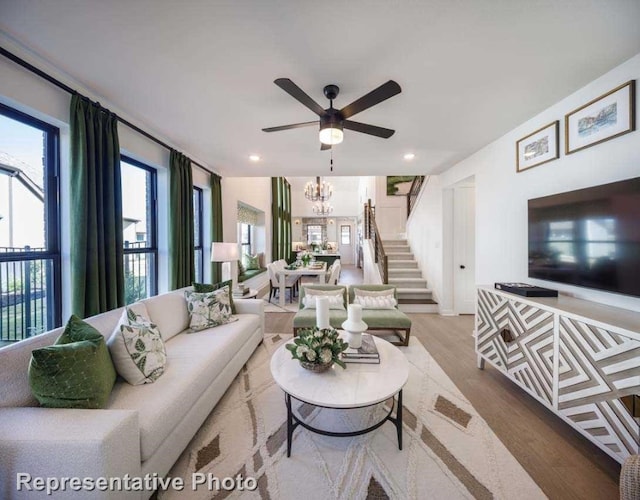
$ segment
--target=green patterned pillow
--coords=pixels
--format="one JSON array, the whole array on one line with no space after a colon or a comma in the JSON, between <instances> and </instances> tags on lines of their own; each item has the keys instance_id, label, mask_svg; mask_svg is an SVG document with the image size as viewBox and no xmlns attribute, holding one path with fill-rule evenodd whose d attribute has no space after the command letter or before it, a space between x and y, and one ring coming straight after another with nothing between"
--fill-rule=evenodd
<instances>
[{"instance_id":1,"label":"green patterned pillow","mask_svg":"<svg viewBox=\"0 0 640 500\"><path fill-rule=\"evenodd\" d=\"M126 307L115 331L107 343L117 372L131 385L137 385L152 383L160 377L164 372L167 360L166 351L162 337L156 325L142 315L136 314L132 308Z\"/></svg>"},{"instance_id":2,"label":"green patterned pillow","mask_svg":"<svg viewBox=\"0 0 640 500\"><path fill-rule=\"evenodd\" d=\"M232 295L232 280L228 280L214 284L209 284L193 283L194 291L198 293L203 293L212 292L220 289L228 285L229 300L231 308L232 314L236 314L236 310Z\"/></svg>"},{"instance_id":3,"label":"green patterned pillow","mask_svg":"<svg viewBox=\"0 0 640 500\"><path fill-rule=\"evenodd\" d=\"M242 261L243 260L239 260L237 261L238 265L238 274L240 275L244 274L246 270Z\"/></svg>"},{"instance_id":4,"label":"green patterned pillow","mask_svg":"<svg viewBox=\"0 0 640 500\"><path fill-rule=\"evenodd\" d=\"M64 331L54 345L33 350L29 368L29 381L32 392L42 406L60 408L105 408L116 379L116 373L103 336L97 330L72 314Z\"/></svg>"},{"instance_id":5,"label":"green patterned pillow","mask_svg":"<svg viewBox=\"0 0 640 500\"><path fill-rule=\"evenodd\" d=\"M234 321L238 318L232 318L232 313L229 300L228 286L215 291L206 293L200 293L192 291L185 291L185 295L190 316L190 332L196 332L205 329L214 327Z\"/></svg>"},{"instance_id":6,"label":"green patterned pillow","mask_svg":"<svg viewBox=\"0 0 640 500\"><path fill-rule=\"evenodd\" d=\"M259 254L257 254L253 256L250 255L245 253L243 256L244 260L244 266L245 270L259 270Z\"/></svg>"}]
</instances>

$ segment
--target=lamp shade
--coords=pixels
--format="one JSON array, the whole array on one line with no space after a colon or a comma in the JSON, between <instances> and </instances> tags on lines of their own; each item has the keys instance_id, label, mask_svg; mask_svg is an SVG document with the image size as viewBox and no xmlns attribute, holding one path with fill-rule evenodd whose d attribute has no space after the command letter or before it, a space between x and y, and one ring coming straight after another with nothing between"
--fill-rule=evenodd
<instances>
[{"instance_id":1,"label":"lamp shade","mask_svg":"<svg viewBox=\"0 0 640 500\"><path fill-rule=\"evenodd\" d=\"M238 260L239 256L238 246L236 242L232 243L214 242L213 241L211 249L211 262L229 262L233 261Z\"/></svg>"},{"instance_id":2,"label":"lamp shade","mask_svg":"<svg viewBox=\"0 0 640 500\"><path fill-rule=\"evenodd\" d=\"M324 144L331 145L335 145L341 143L343 140L343 129L339 128L335 126L329 126L320 130L319 135L320 142Z\"/></svg>"}]
</instances>

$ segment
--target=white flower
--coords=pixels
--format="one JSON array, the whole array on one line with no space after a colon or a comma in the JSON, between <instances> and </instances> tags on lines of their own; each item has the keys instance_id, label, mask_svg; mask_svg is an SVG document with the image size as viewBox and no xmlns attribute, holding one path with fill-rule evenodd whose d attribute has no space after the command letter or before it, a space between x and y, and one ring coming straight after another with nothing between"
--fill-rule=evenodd
<instances>
[{"instance_id":1,"label":"white flower","mask_svg":"<svg viewBox=\"0 0 640 500\"><path fill-rule=\"evenodd\" d=\"M322 363L326 363L330 362L332 358L332 354L331 350L327 349L323 349L320 354L320 359Z\"/></svg>"},{"instance_id":2,"label":"white flower","mask_svg":"<svg viewBox=\"0 0 640 500\"><path fill-rule=\"evenodd\" d=\"M322 331L323 330L319 330L314 333L314 337L319 338L320 338L324 335Z\"/></svg>"},{"instance_id":3,"label":"white flower","mask_svg":"<svg viewBox=\"0 0 640 500\"><path fill-rule=\"evenodd\" d=\"M296 350L296 355L300 358L302 358L308 350L309 349L305 346L298 346Z\"/></svg>"},{"instance_id":4,"label":"white flower","mask_svg":"<svg viewBox=\"0 0 640 500\"><path fill-rule=\"evenodd\" d=\"M316 357L316 352L312 350L307 350L305 354L306 358L310 361L312 362L315 361Z\"/></svg>"}]
</instances>

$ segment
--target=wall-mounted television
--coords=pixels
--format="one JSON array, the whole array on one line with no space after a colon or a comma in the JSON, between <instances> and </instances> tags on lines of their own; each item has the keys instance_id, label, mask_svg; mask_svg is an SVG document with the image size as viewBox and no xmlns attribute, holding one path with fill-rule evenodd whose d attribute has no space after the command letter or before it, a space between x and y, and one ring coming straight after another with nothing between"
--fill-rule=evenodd
<instances>
[{"instance_id":1,"label":"wall-mounted television","mask_svg":"<svg viewBox=\"0 0 640 500\"><path fill-rule=\"evenodd\" d=\"M640 177L535 199L528 200L528 225L529 277L640 297Z\"/></svg>"}]
</instances>

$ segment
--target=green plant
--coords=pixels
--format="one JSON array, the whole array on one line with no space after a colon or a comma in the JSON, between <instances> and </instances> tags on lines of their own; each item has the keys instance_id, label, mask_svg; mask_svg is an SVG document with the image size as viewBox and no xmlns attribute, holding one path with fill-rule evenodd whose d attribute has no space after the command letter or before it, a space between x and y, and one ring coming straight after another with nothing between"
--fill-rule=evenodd
<instances>
[{"instance_id":1,"label":"green plant","mask_svg":"<svg viewBox=\"0 0 640 500\"><path fill-rule=\"evenodd\" d=\"M326 364L332 362L336 363L343 368L347 367L340 359L340 353L347 349L348 343L343 341L338 335L338 332L334 328L320 329L317 327L301 330L298 336L293 340L294 344L287 344L286 347L292 354L292 358L304 362L319 364Z\"/></svg>"}]
</instances>

